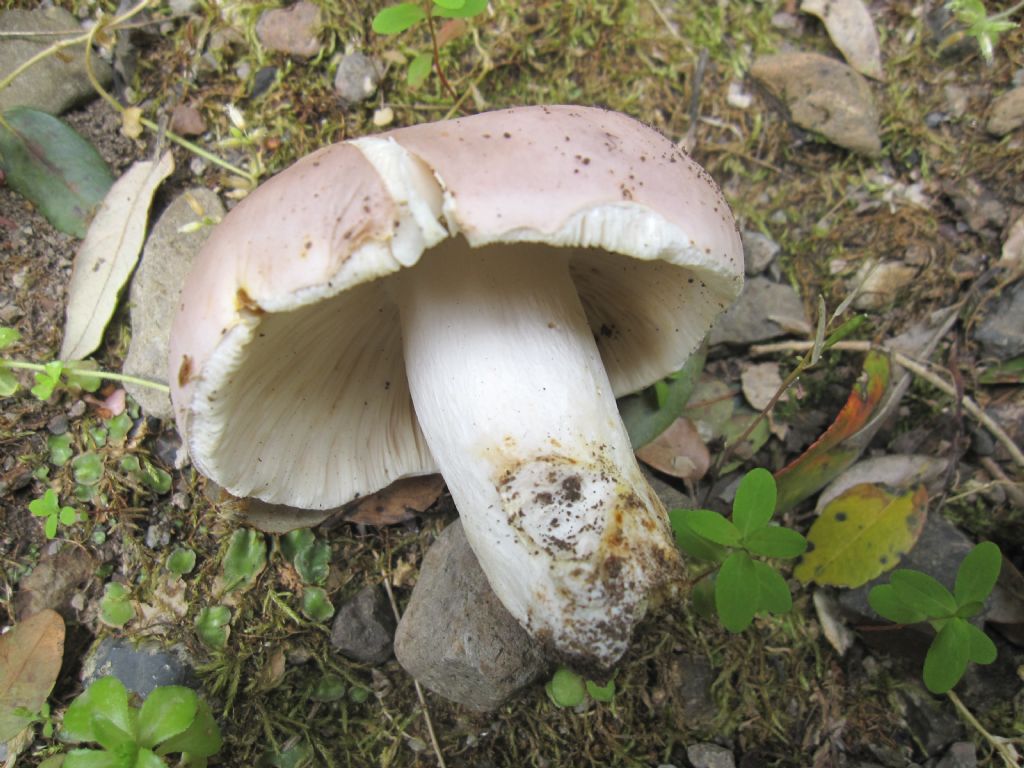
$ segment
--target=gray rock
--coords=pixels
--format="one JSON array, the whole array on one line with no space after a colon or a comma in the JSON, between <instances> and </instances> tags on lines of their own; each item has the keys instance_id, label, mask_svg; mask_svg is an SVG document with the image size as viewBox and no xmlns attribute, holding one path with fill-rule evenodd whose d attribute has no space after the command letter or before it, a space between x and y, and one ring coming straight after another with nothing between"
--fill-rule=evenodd
<instances>
[{"instance_id":1,"label":"gray rock","mask_svg":"<svg viewBox=\"0 0 1024 768\"><path fill-rule=\"evenodd\" d=\"M495 596L467 541L459 520L444 530L424 557L419 578L406 611L399 624L395 640L395 655L404 669L426 687L444 697L479 712L497 708L513 694L539 677L548 667L539 646L514 619Z\"/></svg>"},{"instance_id":2,"label":"gray rock","mask_svg":"<svg viewBox=\"0 0 1024 768\"><path fill-rule=\"evenodd\" d=\"M950 707L944 706L941 700L934 697L914 685L908 685L901 688L899 694L902 705L902 714L911 733L926 755L938 755L952 742L964 733L963 726Z\"/></svg>"},{"instance_id":3,"label":"gray rock","mask_svg":"<svg viewBox=\"0 0 1024 768\"><path fill-rule=\"evenodd\" d=\"M331 646L347 657L363 663L380 664L391 658L395 631L395 620L389 601L382 587L377 584L365 587L351 600L340 607L333 622L330 639Z\"/></svg>"},{"instance_id":4,"label":"gray rock","mask_svg":"<svg viewBox=\"0 0 1024 768\"><path fill-rule=\"evenodd\" d=\"M334 86L335 90L343 102L348 105L355 104L366 100L376 91L383 74L383 67L373 59L359 52L355 52L344 56L339 63L334 80Z\"/></svg>"},{"instance_id":5,"label":"gray rock","mask_svg":"<svg viewBox=\"0 0 1024 768\"><path fill-rule=\"evenodd\" d=\"M809 329L801 300L790 285L774 283L763 277L754 277L747 280L739 298L717 321L709 335L709 344L747 344L781 336L793 331Z\"/></svg>"},{"instance_id":6,"label":"gray rock","mask_svg":"<svg viewBox=\"0 0 1024 768\"><path fill-rule=\"evenodd\" d=\"M154 642L144 642L136 645L125 639L105 637L88 655L83 664L82 681L86 687L99 678L111 675L118 678L129 691L145 698L155 687L171 685L198 686L198 681L189 658L182 647L166 648Z\"/></svg>"},{"instance_id":7,"label":"gray rock","mask_svg":"<svg viewBox=\"0 0 1024 768\"><path fill-rule=\"evenodd\" d=\"M946 753L936 765L936 768L975 768L978 764L976 749L974 743L967 741L962 741L952 744Z\"/></svg>"},{"instance_id":8,"label":"gray rock","mask_svg":"<svg viewBox=\"0 0 1024 768\"><path fill-rule=\"evenodd\" d=\"M752 65L751 74L786 106L793 122L803 128L820 133L834 144L870 156L880 155L879 117L868 82L850 67L839 61L816 53L782 53L757 58Z\"/></svg>"},{"instance_id":9,"label":"gray rock","mask_svg":"<svg viewBox=\"0 0 1024 768\"><path fill-rule=\"evenodd\" d=\"M699 743L688 746L686 750L688 758L695 768L735 768L735 762L732 752L728 749L712 743Z\"/></svg>"},{"instance_id":10,"label":"gray rock","mask_svg":"<svg viewBox=\"0 0 1024 768\"><path fill-rule=\"evenodd\" d=\"M672 659L669 669L669 673L673 688L670 694L674 696L686 724L712 719L718 710L712 695L712 686L716 678L715 672L707 659L698 655L684 654Z\"/></svg>"},{"instance_id":11,"label":"gray rock","mask_svg":"<svg viewBox=\"0 0 1024 768\"><path fill-rule=\"evenodd\" d=\"M742 237L746 275L751 276L758 275L766 270L780 251L780 246L773 240L760 232L746 230L741 233Z\"/></svg>"},{"instance_id":12,"label":"gray rock","mask_svg":"<svg viewBox=\"0 0 1024 768\"><path fill-rule=\"evenodd\" d=\"M266 10L261 16L256 25L256 34L261 44L269 50L285 53L300 58L308 58L317 54L321 44L322 19L320 7L307 0L301 0L290 7Z\"/></svg>"},{"instance_id":13,"label":"gray rock","mask_svg":"<svg viewBox=\"0 0 1024 768\"><path fill-rule=\"evenodd\" d=\"M179 302L180 291L195 255L212 230L212 226L203 226L193 232L180 232L181 228L201 220L190 204L190 200L198 204L206 216L216 220L224 214L224 208L216 194L204 188L193 188L180 195L163 213L154 226L145 246L139 267L133 279L130 292L132 336L123 370L128 374L167 382L170 326ZM127 391L148 414L160 418L170 418L173 414L168 394L134 384L126 384Z\"/></svg>"},{"instance_id":14,"label":"gray rock","mask_svg":"<svg viewBox=\"0 0 1024 768\"><path fill-rule=\"evenodd\" d=\"M81 45L64 49L58 56L50 56L29 68L0 93L0 112L16 106L30 107L56 115L87 99L96 95L86 75L84 49ZM72 37L81 33L79 22L71 13L61 8L25 10L8 10L0 13L0 32L8 34L15 32L37 33L21 37L0 36L0 73L9 73L37 53L60 39L54 32L70 32ZM112 77L111 69L105 61L92 57L93 69L102 84L109 84Z\"/></svg>"},{"instance_id":15,"label":"gray rock","mask_svg":"<svg viewBox=\"0 0 1024 768\"><path fill-rule=\"evenodd\" d=\"M986 126L987 130L994 135L1002 136L1024 125L1024 86L1020 86L1001 95L993 101Z\"/></svg>"},{"instance_id":16,"label":"gray rock","mask_svg":"<svg viewBox=\"0 0 1024 768\"><path fill-rule=\"evenodd\" d=\"M985 354L1005 361L1024 354L1024 280L1020 280L1005 292L1003 296L988 309L984 318L975 331L975 339L980 343Z\"/></svg>"}]
</instances>

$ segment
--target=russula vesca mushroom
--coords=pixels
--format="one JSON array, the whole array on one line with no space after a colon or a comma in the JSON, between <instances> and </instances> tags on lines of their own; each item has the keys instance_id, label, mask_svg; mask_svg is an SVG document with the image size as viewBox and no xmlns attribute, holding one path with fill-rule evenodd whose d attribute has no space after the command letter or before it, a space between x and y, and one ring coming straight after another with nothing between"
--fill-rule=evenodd
<instances>
[{"instance_id":1,"label":"russula vesca mushroom","mask_svg":"<svg viewBox=\"0 0 1024 768\"><path fill-rule=\"evenodd\" d=\"M235 494L306 508L334 507L405 476L441 471L461 515L467 536L498 597L522 624L564 658L606 667L620 657L652 591L671 580L679 561L664 509L639 470L613 398L639 389L678 369L703 338L714 317L740 292L743 268L740 240L727 204L707 173L659 133L621 114L592 108L553 106L518 108L401 129L334 145L311 154L263 185L231 212L209 238L186 285L172 333L170 365L176 419L197 468Z\"/></svg>"}]
</instances>

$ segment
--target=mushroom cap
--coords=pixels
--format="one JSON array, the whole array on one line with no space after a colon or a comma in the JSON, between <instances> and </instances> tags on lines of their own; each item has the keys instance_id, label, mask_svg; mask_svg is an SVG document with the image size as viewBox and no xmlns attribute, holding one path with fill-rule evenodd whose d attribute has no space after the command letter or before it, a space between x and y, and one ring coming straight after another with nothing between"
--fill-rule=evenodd
<instances>
[{"instance_id":1,"label":"mushroom cap","mask_svg":"<svg viewBox=\"0 0 1024 768\"><path fill-rule=\"evenodd\" d=\"M335 507L401 477L437 471L418 426L406 381L398 309L384 279L423 257L444 258L444 240L461 237L474 249L494 244L539 243L571 250L570 269L616 396L631 393L679 369L704 337L715 317L740 293L743 271L741 242L733 217L718 187L696 162L656 131L620 113L577 106L535 106L496 111L445 122L419 125L329 146L310 155L262 185L224 218L205 244L186 283L172 331L169 361L172 399L179 428L197 467L232 493L305 508Z\"/></svg>"}]
</instances>

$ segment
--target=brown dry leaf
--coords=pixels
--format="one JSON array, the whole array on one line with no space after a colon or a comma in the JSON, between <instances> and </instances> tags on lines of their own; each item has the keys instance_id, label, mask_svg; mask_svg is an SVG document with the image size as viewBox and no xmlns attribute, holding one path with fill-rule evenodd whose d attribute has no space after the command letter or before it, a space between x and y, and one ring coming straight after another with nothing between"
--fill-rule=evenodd
<instances>
[{"instance_id":1,"label":"brown dry leaf","mask_svg":"<svg viewBox=\"0 0 1024 768\"><path fill-rule=\"evenodd\" d=\"M264 533L279 535L298 529L315 527L339 511L339 509L315 510L301 509L279 504L273 504L252 498L239 500L238 507L240 516L246 525L253 527Z\"/></svg>"},{"instance_id":2,"label":"brown dry leaf","mask_svg":"<svg viewBox=\"0 0 1024 768\"><path fill-rule=\"evenodd\" d=\"M779 370L779 364L775 362L768 362L764 363L752 364L745 366L741 373L741 381L743 394L748 403L757 411L762 411L768 406L778 390L782 387L783 382ZM779 399L783 400L787 397L785 394Z\"/></svg>"},{"instance_id":3,"label":"brown dry leaf","mask_svg":"<svg viewBox=\"0 0 1024 768\"><path fill-rule=\"evenodd\" d=\"M841 611L837 600L821 589L816 589L813 594L813 604L825 638L840 656L844 655L854 643L855 639L853 632L847 627L841 616Z\"/></svg>"},{"instance_id":4,"label":"brown dry leaf","mask_svg":"<svg viewBox=\"0 0 1024 768\"><path fill-rule=\"evenodd\" d=\"M62 663L65 631L63 619L55 611L45 610L31 616L18 624L9 632L0 638L0 743L7 742L27 726L26 719L14 713L15 708L24 708L32 712L38 712L48 697L56 681Z\"/></svg>"},{"instance_id":5,"label":"brown dry leaf","mask_svg":"<svg viewBox=\"0 0 1024 768\"><path fill-rule=\"evenodd\" d=\"M64 610L80 586L93 576L98 565L95 559L83 548L75 546L66 546L54 555L44 554L36 566L19 584L19 588L14 600L16 616L27 617L47 609Z\"/></svg>"},{"instance_id":6,"label":"brown dry leaf","mask_svg":"<svg viewBox=\"0 0 1024 768\"><path fill-rule=\"evenodd\" d=\"M436 502L444 487L443 478L439 475L425 475L397 480L386 488L353 503L342 515L343 519L348 521L377 526L383 526L403 522L426 510Z\"/></svg>"},{"instance_id":7,"label":"brown dry leaf","mask_svg":"<svg viewBox=\"0 0 1024 768\"><path fill-rule=\"evenodd\" d=\"M437 47L442 47L447 43L463 35L468 29L468 25L464 19L450 19L440 26L437 35Z\"/></svg>"},{"instance_id":8,"label":"brown dry leaf","mask_svg":"<svg viewBox=\"0 0 1024 768\"><path fill-rule=\"evenodd\" d=\"M878 35L869 11L862 0L802 0L801 11L818 17L823 22L830 37L851 67L865 76L881 81L885 79L882 67Z\"/></svg>"},{"instance_id":9,"label":"brown dry leaf","mask_svg":"<svg viewBox=\"0 0 1024 768\"><path fill-rule=\"evenodd\" d=\"M709 470L711 461L709 452L693 422L684 417L680 417L655 439L637 451L637 457L646 464L659 472L691 482L698 480Z\"/></svg>"},{"instance_id":10,"label":"brown dry leaf","mask_svg":"<svg viewBox=\"0 0 1024 768\"><path fill-rule=\"evenodd\" d=\"M274 689L283 681L286 669L286 656L283 648L279 646L271 651L268 656L264 665L261 669L257 677L257 689L260 691L268 691Z\"/></svg>"}]
</instances>

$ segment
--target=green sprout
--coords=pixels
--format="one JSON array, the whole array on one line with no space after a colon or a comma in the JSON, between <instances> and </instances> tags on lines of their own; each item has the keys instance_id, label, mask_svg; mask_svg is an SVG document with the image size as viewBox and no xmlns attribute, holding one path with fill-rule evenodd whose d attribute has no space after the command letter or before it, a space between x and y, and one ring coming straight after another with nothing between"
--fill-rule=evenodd
<instances>
[{"instance_id":1,"label":"green sprout","mask_svg":"<svg viewBox=\"0 0 1024 768\"><path fill-rule=\"evenodd\" d=\"M108 676L97 680L71 703L64 716L61 736L68 741L98 744L102 749L74 749L67 754L63 763L64 768L94 768L101 766L115 768L159 768L167 765L163 757L173 753L182 755L177 765L205 768L208 757L220 750L222 741L218 726L207 704L191 689L180 686L163 686L155 688L138 708L130 705L126 688L117 678Z\"/></svg>"},{"instance_id":2,"label":"green sprout","mask_svg":"<svg viewBox=\"0 0 1024 768\"><path fill-rule=\"evenodd\" d=\"M404 2L387 7L378 12L372 21L372 30L378 34L387 36L399 34L424 21L427 23L433 49L433 53L423 52L417 53L409 64L406 75L407 84L414 88L422 84L429 74L432 65L445 89L455 99L454 92L441 70L439 59L439 47L433 17L446 18L472 18L484 12L487 7L487 0L428 0L424 2Z\"/></svg>"},{"instance_id":3,"label":"green sprout","mask_svg":"<svg viewBox=\"0 0 1024 768\"><path fill-rule=\"evenodd\" d=\"M598 702L609 703L613 700L616 690L614 680L610 680L603 686L583 677L565 666L560 666L545 686L545 691L552 702L557 706L563 708L573 708L579 706L589 697Z\"/></svg>"},{"instance_id":4,"label":"green sprout","mask_svg":"<svg viewBox=\"0 0 1024 768\"><path fill-rule=\"evenodd\" d=\"M165 568L177 577L181 577L189 573L194 569L196 562L196 554L193 550L183 547L178 547L169 555L165 563Z\"/></svg>"},{"instance_id":5,"label":"green sprout","mask_svg":"<svg viewBox=\"0 0 1024 768\"><path fill-rule=\"evenodd\" d=\"M225 592L240 588L245 589L253 585L266 564L266 542L263 535L252 529L238 529L232 534L227 551L222 562L223 579Z\"/></svg>"},{"instance_id":6,"label":"green sprout","mask_svg":"<svg viewBox=\"0 0 1024 768\"><path fill-rule=\"evenodd\" d=\"M785 580L775 568L757 557L777 559L792 559L803 553L807 546L806 539L796 531L771 524L776 505L777 491L774 477L766 469L758 468L747 473L740 482L733 502L732 521L711 510L670 510L670 519L679 547L697 559L718 564L714 595L715 608L723 625L731 632L740 632L749 627L756 615L763 613L782 614L792 609L792 596Z\"/></svg>"},{"instance_id":7,"label":"green sprout","mask_svg":"<svg viewBox=\"0 0 1024 768\"><path fill-rule=\"evenodd\" d=\"M293 530L280 538L280 546L282 553L288 561L292 563L304 583L315 585L322 584L328 576L331 553L329 545L316 539L312 531L307 528Z\"/></svg>"},{"instance_id":8,"label":"green sprout","mask_svg":"<svg viewBox=\"0 0 1024 768\"><path fill-rule=\"evenodd\" d=\"M947 7L966 28L965 32L953 36L951 42L955 42L965 35L975 38L983 58L990 66L994 60L994 49L1001 33L1016 28L1017 24L1009 21L1009 17L1024 7L1023 1L999 13L989 16L982 0L950 0Z\"/></svg>"},{"instance_id":9,"label":"green sprout","mask_svg":"<svg viewBox=\"0 0 1024 768\"><path fill-rule=\"evenodd\" d=\"M202 642L210 648L216 650L223 650L226 646L230 631L231 612L229 608L222 605L204 607L197 616L195 624L197 634Z\"/></svg>"},{"instance_id":10,"label":"green sprout","mask_svg":"<svg viewBox=\"0 0 1024 768\"><path fill-rule=\"evenodd\" d=\"M952 593L934 578L917 570L901 569L892 572L890 583L873 587L868 597L871 606L880 616L902 625L928 622L937 632L926 655L923 671L924 682L930 691L937 694L949 692L961 679L969 662L985 665L993 662L998 654L995 645L984 632L968 620L982 611L985 600L995 586L1002 564L1002 558L998 545L985 541L973 548L966 556L959 567Z\"/></svg>"},{"instance_id":11,"label":"green sprout","mask_svg":"<svg viewBox=\"0 0 1024 768\"><path fill-rule=\"evenodd\" d=\"M55 538L59 525L70 526L78 520L78 514L74 508L67 506L61 506L56 491L48 489L41 498L36 499L29 503L29 510L34 517L45 517L44 528L45 535L49 539Z\"/></svg>"},{"instance_id":12,"label":"green sprout","mask_svg":"<svg viewBox=\"0 0 1024 768\"><path fill-rule=\"evenodd\" d=\"M322 587L308 586L303 589L301 601L302 612L311 620L318 623L323 623L334 615L334 608L327 593Z\"/></svg>"},{"instance_id":13,"label":"green sprout","mask_svg":"<svg viewBox=\"0 0 1024 768\"><path fill-rule=\"evenodd\" d=\"M100 602L100 618L106 624L113 627L122 627L134 617L134 609L130 600L130 594L120 582L110 582L105 585L103 597Z\"/></svg>"}]
</instances>

